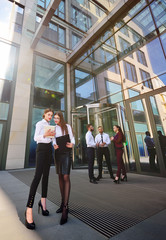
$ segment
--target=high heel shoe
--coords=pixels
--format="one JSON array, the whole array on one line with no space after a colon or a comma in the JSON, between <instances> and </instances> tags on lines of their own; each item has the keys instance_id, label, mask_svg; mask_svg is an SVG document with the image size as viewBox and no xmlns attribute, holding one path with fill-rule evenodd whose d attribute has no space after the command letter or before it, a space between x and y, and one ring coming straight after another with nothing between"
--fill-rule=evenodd
<instances>
[{"instance_id":1,"label":"high heel shoe","mask_svg":"<svg viewBox=\"0 0 166 240\"><path fill-rule=\"evenodd\" d=\"M127 175L123 175L125 176L122 178L121 177L121 181L124 181L124 179L127 183Z\"/></svg>"},{"instance_id":2,"label":"high heel shoe","mask_svg":"<svg viewBox=\"0 0 166 240\"><path fill-rule=\"evenodd\" d=\"M68 205L64 206L66 205L63 206L62 216L60 221L60 225L62 225L66 223L68 219Z\"/></svg>"},{"instance_id":3,"label":"high heel shoe","mask_svg":"<svg viewBox=\"0 0 166 240\"><path fill-rule=\"evenodd\" d=\"M36 226L35 225L34 221L31 223L28 222L26 218L26 210L25 212L25 224L26 228L33 230L34 230Z\"/></svg>"},{"instance_id":4,"label":"high heel shoe","mask_svg":"<svg viewBox=\"0 0 166 240\"><path fill-rule=\"evenodd\" d=\"M43 210L43 207L41 203L41 199L38 204L38 213L40 213L40 207L42 211L42 215L44 216L48 216L49 215L49 211L47 210Z\"/></svg>"},{"instance_id":5,"label":"high heel shoe","mask_svg":"<svg viewBox=\"0 0 166 240\"><path fill-rule=\"evenodd\" d=\"M119 184L119 177L117 180L116 178L113 182L117 184Z\"/></svg>"},{"instance_id":6,"label":"high heel shoe","mask_svg":"<svg viewBox=\"0 0 166 240\"><path fill-rule=\"evenodd\" d=\"M64 206L63 201L60 206L61 207L57 209L56 213L62 213L63 209L63 204Z\"/></svg>"}]
</instances>

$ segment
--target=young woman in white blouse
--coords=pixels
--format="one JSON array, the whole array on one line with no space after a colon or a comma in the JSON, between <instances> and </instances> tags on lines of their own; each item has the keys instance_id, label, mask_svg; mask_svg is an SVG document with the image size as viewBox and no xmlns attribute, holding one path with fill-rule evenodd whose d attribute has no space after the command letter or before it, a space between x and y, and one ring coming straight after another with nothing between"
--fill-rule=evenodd
<instances>
[{"instance_id":1,"label":"young woman in white blouse","mask_svg":"<svg viewBox=\"0 0 166 240\"><path fill-rule=\"evenodd\" d=\"M59 175L59 184L62 200L60 208L55 212L60 213L62 213L62 216L60 222L61 225L67 222L68 216L68 206L70 191L71 186L70 179L70 170L72 162L72 148L75 143L75 141L72 130L71 126L64 121L64 118L62 112L56 112L54 116L54 120L56 125L55 132L56 132L55 139L53 142L54 147L55 151L55 162L57 174ZM67 137L67 134L69 138L69 142L65 142L65 148L60 148L62 147L57 144L58 142L58 138L62 137L63 136ZM66 141L65 138L64 141Z\"/></svg>"},{"instance_id":2,"label":"young woman in white blouse","mask_svg":"<svg viewBox=\"0 0 166 240\"><path fill-rule=\"evenodd\" d=\"M29 229L35 229L35 224L33 220L32 210L34 202L36 191L42 176L42 194L41 199L38 204L39 210L41 207L42 213L42 215L47 216L49 215L49 211L46 208L46 202L48 183L49 172L52 159L52 140L49 136L55 136L55 131L51 131L50 129L45 131L45 126L49 126L49 123L54 113L52 109L46 109L44 112L43 116L43 120L37 122L35 132L34 139L37 143L36 154L36 168L35 175L30 188L29 196L27 204L27 208L25 214L25 226Z\"/></svg>"}]
</instances>

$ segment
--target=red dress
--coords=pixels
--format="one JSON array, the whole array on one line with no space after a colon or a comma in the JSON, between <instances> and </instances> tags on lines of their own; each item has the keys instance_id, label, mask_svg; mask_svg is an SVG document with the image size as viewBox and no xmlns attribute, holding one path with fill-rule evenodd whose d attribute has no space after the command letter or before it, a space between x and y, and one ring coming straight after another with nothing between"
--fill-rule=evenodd
<instances>
[{"instance_id":1,"label":"red dress","mask_svg":"<svg viewBox=\"0 0 166 240\"><path fill-rule=\"evenodd\" d=\"M116 155L117 161L117 167L118 167L116 176L119 178L120 178L121 170L122 172L123 173L121 174L126 175L126 172L122 156L123 154L123 134L120 132L118 132L115 136L113 142L114 142Z\"/></svg>"}]
</instances>

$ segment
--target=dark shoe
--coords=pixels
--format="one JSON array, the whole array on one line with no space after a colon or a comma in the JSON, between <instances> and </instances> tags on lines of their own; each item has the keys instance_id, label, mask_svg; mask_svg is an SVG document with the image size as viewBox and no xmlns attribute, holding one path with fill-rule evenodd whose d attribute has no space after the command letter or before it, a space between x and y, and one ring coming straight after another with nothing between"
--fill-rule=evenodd
<instances>
[{"instance_id":1,"label":"dark shoe","mask_svg":"<svg viewBox=\"0 0 166 240\"><path fill-rule=\"evenodd\" d=\"M64 205L62 201L60 208L57 209L56 213L62 213L63 209L63 205Z\"/></svg>"},{"instance_id":2,"label":"dark shoe","mask_svg":"<svg viewBox=\"0 0 166 240\"><path fill-rule=\"evenodd\" d=\"M115 179L114 175L113 174L109 177L112 179Z\"/></svg>"},{"instance_id":3,"label":"dark shoe","mask_svg":"<svg viewBox=\"0 0 166 240\"><path fill-rule=\"evenodd\" d=\"M64 204L63 207L62 216L60 221L60 225L62 225L66 223L68 219L68 205L65 206Z\"/></svg>"},{"instance_id":4,"label":"dark shoe","mask_svg":"<svg viewBox=\"0 0 166 240\"><path fill-rule=\"evenodd\" d=\"M99 176L96 178L96 181L98 181L103 178Z\"/></svg>"},{"instance_id":5,"label":"dark shoe","mask_svg":"<svg viewBox=\"0 0 166 240\"><path fill-rule=\"evenodd\" d=\"M98 184L96 180L94 179L90 179L90 183L97 184Z\"/></svg>"},{"instance_id":6,"label":"dark shoe","mask_svg":"<svg viewBox=\"0 0 166 240\"><path fill-rule=\"evenodd\" d=\"M25 224L26 228L31 229L29 230L34 230L36 226L35 225L34 221L31 223L28 222L26 218L26 210L25 213Z\"/></svg>"},{"instance_id":7,"label":"dark shoe","mask_svg":"<svg viewBox=\"0 0 166 240\"><path fill-rule=\"evenodd\" d=\"M114 183L119 184L119 178L116 180L115 178Z\"/></svg>"},{"instance_id":8,"label":"dark shoe","mask_svg":"<svg viewBox=\"0 0 166 240\"><path fill-rule=\"evenodd\" d=\"M42 211L42 215L44 216L48 216L49 215L49 211L47 210L43 210L43 207L41 203L41 199L38 204L38 213L40 213L40 207Z\"/></svg>"},{"instance_id":9,"label":"dark shoe","mask_svg":"<svg viewBox=\"0 0 166 240\"><path fill-rule=\"evenodd\" d=\"M122 179L121 177L121 181L124 181L124 179L127 183L127 175L125 175Z\"/></svg>"}]
</instances>

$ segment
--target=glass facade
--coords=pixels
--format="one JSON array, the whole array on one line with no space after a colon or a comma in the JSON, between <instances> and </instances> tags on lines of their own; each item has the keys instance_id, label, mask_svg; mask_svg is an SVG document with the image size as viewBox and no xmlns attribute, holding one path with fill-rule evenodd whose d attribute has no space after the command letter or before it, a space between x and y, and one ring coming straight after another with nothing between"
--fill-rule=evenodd
<instances>
[{"instance_id":1,"label":"glass facade","mask_svg":"<svg viewBox=\"0 0 166 240\"><path fill-rule=\"evenodd\" d=\"M130 170L153 172L160 173L157 152L155 160L156 169L150 169L149 154L144 140L146 131L149 131L154 141L158 143L158 138L156 134L159 129L164 135L166 134L165 115L165 97L154 97L149 95L153 91L165 86L166 63L165 46L165 34L159 29L164 29L165 21L165 16L164 12L166 7L164 1L151 1L151 3L145 1L141 1L127 12L125 17L106 32L91 44L90 48L75 62L75 67L83 71L85 70L94 75L94 83L97 93L93 103L91 98L87 104L92 104L97 102L101 104L105 103L102 110L105 111L108 107L112 108L116 106L122 108L121 111L119 122L124 130L127 138L126 153ZM75 103L73 97L73 109L77 106L83 106L82 101ZM153 118L156 128L156 133L152 129L151 117ZM94 124L94 120L90 118L90 112L86 120ZM132 126L134 131L134 142L131 133ZM130 113L126 111L126 107L130 109ZM149 109L149 103L151 106L152 113ZM82 88L86 82L82 81ZM132 149L137 148L137 153ZM158 105L162 106L158 111ZM91 57L93 52L93 61ZM111 128L108 132L110 135ZM75 93L77 97L77 89ZM142 97L146 94L146 98ZM157 63L158 61L162 64Z\"/></svg>"},{"instance_id":2,"label":"glass facade","mask_svg":"<svg viewBox=\"0 0 166 240\"><path fill-rule=\"evenodd\" d=\"M65 100L64 102L65 96L64 97L65 87L64 88L65 83L64 75L65 75L64 65L60 63L51 60L40 56L35 56L34 82L33 97L32 123L31 128L31 135L29 155L29 161L28 165L30 166L34 166L35 164L35 155L36 143L33 138L34 138L35 126L37 122L41 120L43 115L44 109L48 108L48 107L54 110L55 111L59 110L63 112L65 111ZM52 120L51 124L54 125L54 121Z\"/></svg>"},{"instance_id":3,"label":"glass facade","mask_svg":"<svg viewBox=\"0 0 166 240\"><path fill-rule=\"evenodd\" d=\"M1 0L0 19L0 101L0 137L3 138L4 124L9 122L10 105L12 100L16 111L20 106L13 101L14 94L15 78L22 88L27 87L25 94L29 111L25 113L23 126L27 129L27 135L24 144L26 150L25 159L25 167L35 166L35 152L36 144L33 139L36 122L40 120L44 109L49 107L63 112L66 119L73 127L76 139L76 143L73 154L73 167L87 167L86 146L85 142L86 124L91 122L95 127L95 134L97 134L97 125L103 125L104 129L110 136L114 135L112 127L116 124L121 126L127 139L125 149L124 160L128 170L161 175L166 175L166 171L163 166L165 159L164 151L160 143L157 131L161 131L162 135L166 135L166 26L166 5L164 0L153 1L141 0L137 2L133 1L126 9L127 0L124 4L120 1L61 0L57 9L51 7L52 2L48 0L39 0L29 9L18 1ZM155 146L155 169L150 169L149 154L145 139L145 131L149 131ZM110 148L112 165L117 168L113 144L111 143ZM20 49L18 69L16 67L17 49ZM123 18L117 10L120 7L123 14ZM14 123L18 118L13 114L12 118ZM52 9L48 13L48 6ZM19 99L16 94L15 99Z\"/></svg>"},{"instance_id":4,"label":"glass facade","mask_svg":"<svg viewBox=\"0 0 166 240\"><path fill-rule=\"evenodd\" d=\"M15 87L15 79L17 64L17 48L14 46L5 42L0 40L0 53L1 51L0 58L0 109L0 159L0 169L4 169L5 167L7 148L4 144L5 141L8 142L9 134L7 127L10 129L10 120L9 113L11 114L12 110L13 100L14 91ZM7 7L9 6L8 4Z\"/></svg>"}]
</instances>

